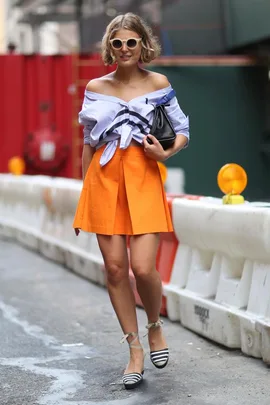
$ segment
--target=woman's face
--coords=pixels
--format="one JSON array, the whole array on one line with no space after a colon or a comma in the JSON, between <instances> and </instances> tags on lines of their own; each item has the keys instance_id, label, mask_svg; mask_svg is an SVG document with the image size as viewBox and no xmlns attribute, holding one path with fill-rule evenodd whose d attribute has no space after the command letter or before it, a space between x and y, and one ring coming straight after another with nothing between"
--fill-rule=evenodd
<instances>
[{"instance_id":1,"label":"woman's face","mask_svg":"<svg viewBox=\"0 0 270 405\"><path fill-rule=\"evenodd\" d=\"M138 63L140 59L142 47L141 40L140 36L135 32L124 29L119 29L114 35L110 44L112 53L116 59L116 63L120 66L131 66Z\"/></svg>"}]
</instances>

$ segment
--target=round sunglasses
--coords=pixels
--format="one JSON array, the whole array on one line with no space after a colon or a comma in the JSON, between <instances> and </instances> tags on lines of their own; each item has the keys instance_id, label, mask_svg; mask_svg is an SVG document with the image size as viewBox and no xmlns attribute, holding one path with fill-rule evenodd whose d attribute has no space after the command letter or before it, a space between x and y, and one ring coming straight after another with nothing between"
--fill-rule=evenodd
<instances>
[{"instance_id":1,"label":"round sunglasses","mask_svg":"<svg viewBox=\"0 0 270 405\"><path fill-rule=\"evenodd\" d=\"M124 40L117 38L115 38L110 40L110 43L113 49L118 50L122 49L124 43L126 43L127 48L130 49L135 49L137 46L142 40L142 38L130 38L126 40Z\"/></svg>"}]
</instances>

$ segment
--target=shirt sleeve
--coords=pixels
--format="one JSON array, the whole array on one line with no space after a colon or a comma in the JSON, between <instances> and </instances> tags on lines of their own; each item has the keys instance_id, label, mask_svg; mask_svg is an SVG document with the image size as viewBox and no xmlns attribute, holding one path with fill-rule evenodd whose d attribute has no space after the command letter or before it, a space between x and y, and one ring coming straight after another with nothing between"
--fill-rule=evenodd
<instances>
[{"instance_id":1,"label":"shirt sleeve","mask_svg":"<svg viewBox=\"0 0 270 405\"><path fill-rule=\"evenodd\" d=\"M84 143L85 144L89 144L90 146L90 135L94 125L94 122L92 126L91 124L89 125L85 125L83 129Z\"/></svg>"},{"instance_id":2,"label":"shirt sleeve","mask_svg":"<svg viewBox=\"0 0 270 405\"><path fill-rule=\"evenodd\" d=\"M179 105L178 101L176 97L173 97L170 101L168 106L166 106L166 111L176 133L177 134L181 134L185 136L186 136L187 140L185 147L187 147L189 143L190 136L189 131L189 117L184 114Z\"/></svg>"},{"instance_id":3,"label":"shirt sleeve","mask_svg":"<svg viewBox=\"0 0 270 405\"><path fill-rule=\"evenodd\" d=\"M90 146L90 135L92 130L96 123L96 122L91 115L91 104L93 104L90 99L86 96L84 96L83 105L82 103L82 108L78 115L78 123L84 126L83 128L84 144L89 144Z\"/></svg>"}]
</instances>

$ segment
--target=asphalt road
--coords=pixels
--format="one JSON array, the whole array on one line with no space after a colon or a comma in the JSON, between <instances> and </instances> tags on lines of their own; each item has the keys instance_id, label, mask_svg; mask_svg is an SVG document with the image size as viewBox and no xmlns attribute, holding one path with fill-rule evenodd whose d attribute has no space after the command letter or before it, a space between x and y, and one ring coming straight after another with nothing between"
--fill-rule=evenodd
<instances>
[{"instance_id":1,"label":"asphalt road","mask_svg":"<svg viewBox=\"0 0 270 405\"><path fill-rule=\"evenodd\" d=\"M164 327L171 353L170 364L163 370L158 370L153 367L147 354L145 369L145 381L139 389L127 392L122 386L121 377L127 361L127 346L118 343L122 335L105 289L94 285L61 267L11 242L0 240L0 405L157 405L162 404L179 405L270 405L269 370L262 361L246 357L238 351L227 350L207 341L176 324L164 320ZM145 332L146 317L142 310L138 308L138 313L141 333ZM144 344L147 349L147 337Z\"/></svg>"}]
</instances>

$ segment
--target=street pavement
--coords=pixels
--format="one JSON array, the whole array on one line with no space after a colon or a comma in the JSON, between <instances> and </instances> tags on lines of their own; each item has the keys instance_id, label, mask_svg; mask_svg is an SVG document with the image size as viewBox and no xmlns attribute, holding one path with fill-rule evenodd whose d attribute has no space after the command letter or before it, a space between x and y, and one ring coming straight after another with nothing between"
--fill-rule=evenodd
<instances>
[{"instance_id":1,"label":"street pavement","mask_svg":"<svg viewBox=\"0 0 270 405\"><path fill-rule=\"evenodd\" d=\"M164 318L164 329L170 349L170 363L164 370L155 369L149 359L149 352L146 336L143 341L147 353L145 365L145 379L140 388L132 391L125 391L120 380L128 358L127 344L119 344L122 334L105 289L90 283L65 269L10 241L0 239L0 405L171 405L270 405L269 369L261 360L247 357L237 350L228 350L202 338L185 329L178 323L172 323ZM143 309L137 309L141 334L145 333L146 318Z\"/></svg>"}]
</instances>

